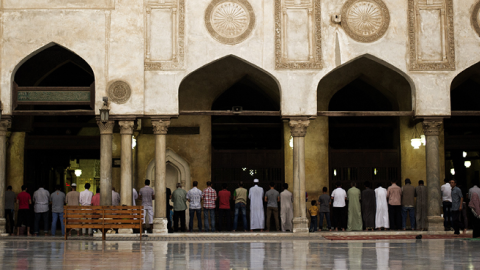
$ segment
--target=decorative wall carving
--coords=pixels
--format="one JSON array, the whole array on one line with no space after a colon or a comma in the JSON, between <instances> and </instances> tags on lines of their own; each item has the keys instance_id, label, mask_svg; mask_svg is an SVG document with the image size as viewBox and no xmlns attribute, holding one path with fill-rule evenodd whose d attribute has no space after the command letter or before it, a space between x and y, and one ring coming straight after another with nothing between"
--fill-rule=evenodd
<instances>
[{"instance_id":1,"label":"decorative wall carving","mask_svg":"<svg viewBox=\"0 0 480 270\"><path fill-rule=\"evenodd\" d=\"M310 121L306 118L304 119L290 119L289 124L289 125L291 129L291 135L294 137L305 137L307 132L307 129L310 123Z\"/></svg>"},{"instance_id":2,"label":"decorative wall carving","mask_svg":"<svg viewBox=\"0 0 480 270\"><path fill-rule=\"evenodd\" d=\"M255 26L256 18L252 7L247 0L213 0L207 8L205 15L205 20L206 28L213 38L222 43L232 45L240 43L246 39L251 33Z\"/></svg>"},{"instance_id":3,"label":"decorative wall carving","mask_svg":"<svg viewBox=\"0 0 480 270\"><path fill-rule=\"evenodd\" d=\"M322 69L321 29L321 9L320 0L275 0L275 43L276 69Z\"/></svg>"},{"instance_id":4,"label":"decorative wall carving","mask_svg":"<svg viewBox=\"0 0 480 270\"><path fill-rule=\"evenodd\" d=\"M123 104L127 102L130 99L131 95L131 88L128 83L127 83L123 81L115 81L110 83L108 88L107 91L108 96L112 102L116 103L117 104Z\"/></svg>"},{"instance_id":5,"label":"decorative wall carving","mask_svg":"<svg viewBox=\"0 0 480 270\"><path fill-rule=\"evenodd\" d=\"M389 26L390 20L389 10L382 0L348 0L342 8L342 26L347 34L353 39L360 42L372 42L381 38L386 32Z\"/></svg>"},{"instance_id":6,"label":"decorative wall carving","mask_svg":"<svg viewBox=\"0 0 480 270\"><path fill-rule=\"evenodd\" d=\"M432 71L455 70L455 54L453 8L453 0L408 0L409 49L409 69L413 71Z\"/></svg>"},{"instance_id":7,"label":"decorative wall carving","mask_svg":"<svg viewBox=\"0 0 480 270\"><path fill-rule=\"evenodd\" d=\"M155 135L167 135L168 131L168 127L170 126L170 119L152 119L152 121L153 131Z\"/></svg>"},{"instance_id":8,"label":"decorative wall carving","mask_svg":"<svg viewBox=\"0 0 480 270\"><path fill-rule=\"evenodd\" d=\"M423 129L426 136L439 136L439 135L441 131L443 120L442 118L435 118L431 119L427 118L423 120Z\"/></svg>"},{"instance_id":9,"label":"decorative wall carving","mask_svg":"<svg viewBox=\"0 0 480 270\"><path fill-rule=\"evenodd\" d=\"M179 70L184 69L185 31L185 0L150 0L146 6L146 43L145 66L145 71L156 70Z\"/></svg>"},{"instance_id":10,"label":"decorative wall carving","mask_svg":"<svg viewBox=\"0 0 480 270\"><path fill-rule=\"evenodd\" d=\"M475 5L472 14L471 19L471 23L473 27L479 36L480 36L480 1L478 1Z\"/></svg>"},{"instance_id":11,"label":"decorative wall carving","mask_svg":"<svg viewBox=\"0 0 480 270\"><path fill-rule=\"evenodd\" d=\"M102 135L109 135L113 134L113 130L115 125L115 121L108 121L105 123L100 122L102 121L97 121L97 125L99 126L101 136Z\"/></svg>"},{"instance_id":12,"label":"decorative wall carving","mask_svg":"<svg viewBox=\"0 0 480 270\"><path fill-rule=\"evenodd\" d=\"M136 121L119 121L120 130L120 134L125 135L132 135L134 130L135 122Z\"/></svg>"}]
</instances>

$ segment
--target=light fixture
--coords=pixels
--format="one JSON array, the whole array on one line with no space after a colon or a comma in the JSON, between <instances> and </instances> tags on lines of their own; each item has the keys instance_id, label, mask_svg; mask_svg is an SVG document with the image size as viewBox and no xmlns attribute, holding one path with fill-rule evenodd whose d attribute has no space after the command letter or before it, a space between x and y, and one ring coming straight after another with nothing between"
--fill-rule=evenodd
<instances>
[{"instance_id":1,"label":"light fixture","mask_svg":"<svg viewBox=\"0 0 480 270\"><path fill-rule=\"evenodd\" d=\"M455 175L455 170L453 167L450 171L451 175Z\"/></svg>"},{"instance_id":2,"label":"light fixture","mask_svg":"<svg viewBox=\"0 0 480 270\"><path fill-rule=\"evenodd\" d=\"M465 151L463 151L463 157L466 158L467 156L467 152Z\"/></svg>"},{"instance_id":3,"label":"light fixture","mask_svg":"<svg viewBox=\"0 0 480 270\"><path fill-rule=\"evenodd\" d=\"M293 137L292 135L289 141L289 146L293 149L294 144L293 143Z\"/></svg>"},{"instance_id":4,"label":"light fixture","mask_svg":"<svg viewBox=\"0 0 480 270\"><path fill-rule=\"evenodd\" d=\"M244 171L246 171L248 169L245 167L241 169Z\"/></svg>"},{"instance_id":5,"label":"light fixture","mask_svg":"<svg viewBox=\"0 0 480 270\"><path fill-rule=\"evenodd\" d=\"M137 141L134 137L133 135L132 138L132 150L136 147L137 143Z\"/></svg>"},{"instance_id":6,"label":"light fixture","mask_svg":"<svg viewBox=\"0 0 480 270\"><path fill-rule=\"evenodd\" d=\"M80 169L76 169L75 172L76 177L80 177L82 174L82 170Z\"/></svg>"},{"instance_id":7,"label":"light fixture","mask_svg":"<svg viewBox=\"0 0 480 270\"><path fill-rule=\"evenodd\" d=\"M334 176L337 176L337 172L335 168L334 171Z\"/></svg>"},{"instance_id":8,"label":"light fixture","mask_svg":"<svg viewBox=\"0 0 480 270\"><path fill-rule=\"evenodd\" d=\"M471 166L471 161L465 161L464 164L466 168L470 168Z\"/></svg>"},{"instance_id":9,"label":"light fixture","mask_svg":"<svg viewBox=\"0 0 480 270\"><path fill-rule=\"evenodd\" d=\"M411 144L413 148L414 146L414 149L419 149L422 144L422 140L419 138L414 138L412 139L411 140Z\"/></svg>"},{"instance_id":10,"label":"light fixture","mask_svg":"<svg viewBox=\"0 0 480 270\"><path fill-rule=\"evenodd\" d=\"M426 144L426 136L424 135L422 135L420 136L422 144L425 146Z\"/></svg>"},{"instance_id":11,"label":"light fixture","mask_svg":"<svg viewBox=\"0 0 480 270\"><path fill-rule=\"evenodd\" d=\"M103 97L103 102L104 102L103 106L100 110L100 118L102 123L105 124L108 122L109 118L109 113L110 109L108 107L108 97Z\"/></svg>"},{"instance_id":12,"label":"light fixture","mask_svg":"<svg viewBox=\"0 0 480 270\"><path fill-rule=\"evenodd\" d=\"M377 175L377 170L378 169L374 168L374 175Z\"/></svg>"}]
</instances>

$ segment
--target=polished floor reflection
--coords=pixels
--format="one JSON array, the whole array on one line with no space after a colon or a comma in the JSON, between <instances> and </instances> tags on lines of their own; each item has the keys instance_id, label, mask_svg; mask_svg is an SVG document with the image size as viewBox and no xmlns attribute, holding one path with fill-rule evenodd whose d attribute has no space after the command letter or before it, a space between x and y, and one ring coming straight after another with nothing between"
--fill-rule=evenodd
<instances>
[{"instance_id":1,"label":"polished floor reflection","mask_svg":"<svg viewBox=\"0 0 480 270\"><path fill-rule=\"evenodd\" d=\"M416 240L364 242L296 241L268 242L184 242L135 242L121 241L117 242L73 241L66 242L55 240L50 241L24 240L0 240L2 269L203 269L370 269L480 269L480 241L457 239L459 240Z\"/></svg>"}]
</instances>

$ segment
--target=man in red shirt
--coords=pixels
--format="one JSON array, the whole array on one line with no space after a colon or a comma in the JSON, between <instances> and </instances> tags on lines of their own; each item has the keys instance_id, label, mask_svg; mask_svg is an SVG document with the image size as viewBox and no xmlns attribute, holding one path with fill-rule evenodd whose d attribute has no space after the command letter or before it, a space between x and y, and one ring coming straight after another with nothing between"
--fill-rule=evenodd
<instances>
[{"instance_id":1,"label":"man in red shirt","mask_svg":"<svg viewBox=\"0 0 480 270\"><path fill-rule=\"evenodd\" d=\"M231 229L231 219L230 204L231 192L227 190L227 185L225 182L222 186L223 189L218 193L219 201L219 230L222 231L230 231ZM226 222L226 226L224 228L224 226Z\"/></svg>"},{"instance_id":2,"label":"man in red shirt","mask_svg":"<svg viewBox=\"0 0 480 270\"><path fill-rule=\"evenodd\" d=\"M20 235L20 227L23 225L27 227L27 232L28 236L31 236L30 231L30 218L29 220L30 214L29 205L32 203L30 194L26 192L28 190L27 189L26 185L22 185L22 192L17 195L17 203L19 206L18 214L17 227L17 235Z\"/></svg>"},{"instance_id":3,"label":"man in red shirt","mask_svg":"<svg viewBox=\"0 0 480 270\"><path fill-rule=\"evenodd\" d=\"M100 206L100 188L97 187L96 192L96 194L92 197L91 204L93 206Z\"/></svg>"}]
</instances>

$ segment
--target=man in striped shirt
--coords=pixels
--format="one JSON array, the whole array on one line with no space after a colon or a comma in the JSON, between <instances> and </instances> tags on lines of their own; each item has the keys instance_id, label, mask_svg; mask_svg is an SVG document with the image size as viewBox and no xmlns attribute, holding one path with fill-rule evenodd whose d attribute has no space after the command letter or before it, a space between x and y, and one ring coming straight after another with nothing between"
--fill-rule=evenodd
<instances>
[{"instance_id":1,"label":"man in striped shirt","mask_svg":"<svg viewBox=\"0 0 480 270\"><path fill-rule=\"evenodd\" d=\"M202 191L197 188L199 182L195 181L193 183L193 188L187 193L186 197L190 204L189 211L189 231L193 233L193 225L194 217L195 213L197 215L197 219L198 227L199 231L202 231L201 210L201 203L202 195L203 195Z\"/></svg>"},{"instance_id":2,"label":"man in striped shirt","mask_svg":"<svg viewBox=\"0 0 480 270\"><path fill-rule=\"evenodd\" d=\"M207 188L203 190L203 195L202 195L204 203L204 219L205 231L207 231L208 233L209 227L209 214L210 216L211 231L214 232L215 230L215 206L216 208L215 201L217 200L217 196L216 191L212 188L211 187L211 183L209 180L207 183Z\"/></svg>"}]
</instances>

